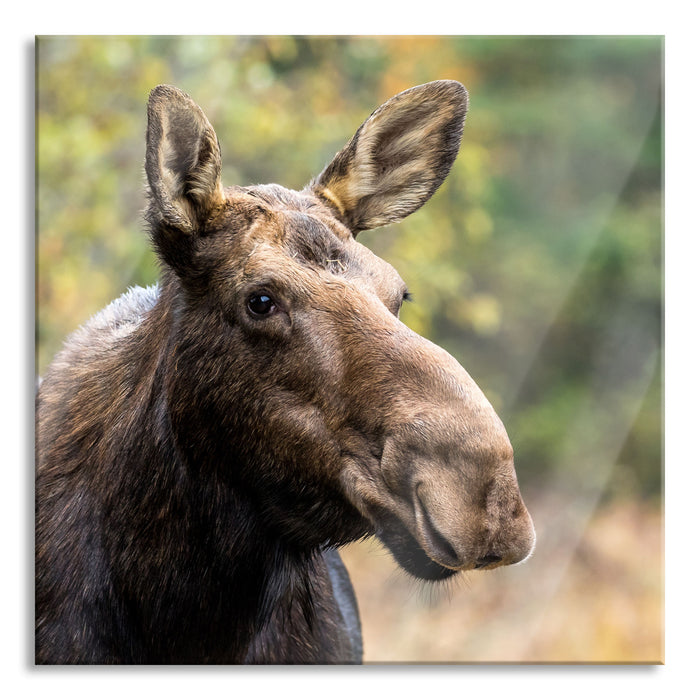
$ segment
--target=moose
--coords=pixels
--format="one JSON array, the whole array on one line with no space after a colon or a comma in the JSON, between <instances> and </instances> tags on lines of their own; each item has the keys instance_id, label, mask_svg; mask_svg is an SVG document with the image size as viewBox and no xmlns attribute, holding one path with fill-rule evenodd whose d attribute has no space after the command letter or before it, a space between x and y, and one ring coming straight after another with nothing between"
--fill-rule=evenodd
<instances>
[{"instance_id":1,"label":"moose","mask_svg":"<svg viewBox=\"0 0 700 700\"><path fill-rule=\"evenodd\" d=\"M398 273L355 239L360 232L401 220L423 205L445 179L459 151L468 103L466 88L456 81L442 80L407 89L378 107L316 178L299 192L275 184L223 187L220 143L206 115L187 93L162 84L149 94L146 131L147 224L163 272L154 287L130 289L70 336L47 370L36 396L35 662L41 664L228 664L362 663L362 642L357 602L337 548L375 534L405 572L420 580L439 581L466 570L491 569L525 560L534 548L534 529L517 484L512 447L503 424L472 378L451 355L406 327L397 317L408 290Z\"/></svg>"}]
</instances>

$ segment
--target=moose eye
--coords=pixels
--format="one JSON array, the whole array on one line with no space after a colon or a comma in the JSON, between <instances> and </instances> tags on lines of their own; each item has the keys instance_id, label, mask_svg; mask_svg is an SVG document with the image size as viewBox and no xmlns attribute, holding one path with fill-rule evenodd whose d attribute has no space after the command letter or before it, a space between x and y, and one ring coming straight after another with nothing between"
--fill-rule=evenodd
<instances>
[{"instance_id":1,"label":"moose eye","mask_svg":"<svg viewBox=\"0 0 700 700\"><path fill-rule=\"evenodd\" d=\"M263 293L251 295L247 300L247 307L251 314L258 317L263 317L272 313L277 308L273 300L269 295Z\"/></svg>"}]
</instances>

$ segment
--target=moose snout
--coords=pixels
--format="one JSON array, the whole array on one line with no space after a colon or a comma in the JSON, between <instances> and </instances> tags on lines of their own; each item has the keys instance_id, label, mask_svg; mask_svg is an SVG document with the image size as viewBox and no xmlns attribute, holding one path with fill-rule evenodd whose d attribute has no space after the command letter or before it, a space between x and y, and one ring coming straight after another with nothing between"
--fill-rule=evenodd
<instances>
[{"instance_id":1,"label":"moose snout","mask_svg":"<svg viewBox=\"0 0 700 700\"><path fill-rule=\"evenodd\" d=\"M511 483L491 485L491 493L483 494L483 490L470 485L468 480L437 475L431 481L425 480L418 482L414 490L414 534L421 547L432 560L447 568L457 570L494 568L519 562L527 558L534 548L535 536L532 521L515 484Z\"/></svg>"},{"instance_id":2,"label":"moose snout","mask_svg":"<svg viewBox=\"0 0 700 700\"><path fill-rule=\"evenodd\" d=\"M405 328L394 319L382 338L388 342L387 359L378 378L358 355L353 367L366 367L366 373L353 375L364 391L378 397L376 405L369 408L371 432L382 426L379 461L349 459L344 477L349 499L373 524L377 535L407 572L427 580L439 580L462 570L493 568L521 562L531 554L535 541L533 523L521 497L515 473L513 450L504 426L484 394L460 364L445 351ZM363 346L353 346L354 354Z\"/></svg>"}]
</instances>

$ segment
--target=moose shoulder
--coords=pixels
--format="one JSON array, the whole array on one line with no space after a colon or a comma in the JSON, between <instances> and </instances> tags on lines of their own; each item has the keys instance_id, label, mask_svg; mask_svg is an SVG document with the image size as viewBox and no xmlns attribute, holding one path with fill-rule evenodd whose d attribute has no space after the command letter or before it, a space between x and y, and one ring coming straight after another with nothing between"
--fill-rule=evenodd
<instances>
[{"instance_id":1,"label":"moose shoulder","mask_svg":"<svg viewBox=\"0 0 700 700\"><path fill-rule=\"evenodd\" d=\"M149 201L146 216L163 271L157 287L131 290L73 334L47 371L37 397L36 550L36 661L44 663L360 663L362 648L357 607L349 580L336 549L374 532L404 570L421 579L441 580L463 570L501 566L524 560L534 547L534 529L517 487L511 446L501 421L470 376L449 354L408 329L397 318L407 288L395 270L355 240L358 232L402 219L426 202L449 172L460 145L468 97L459 82L437 81L402 92L377 109L318 177L299 193L276 185L223 188L218 137L200 108L184 93L167 85L153 89L148 104L146 168Z\"/></svg>"}]
</instances>

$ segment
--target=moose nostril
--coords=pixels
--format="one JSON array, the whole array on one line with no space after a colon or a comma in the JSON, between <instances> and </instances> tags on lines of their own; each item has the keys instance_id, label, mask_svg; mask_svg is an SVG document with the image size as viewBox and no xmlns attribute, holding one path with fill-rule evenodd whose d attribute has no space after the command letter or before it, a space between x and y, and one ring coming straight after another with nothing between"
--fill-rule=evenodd
<instances>
[{"instance_id":1,"label":"moose nostril","mask_svg":"<svg viewBox=\"0 0 700 700\"><path fill-rule=\"evenodd\" d=\"M448 540L442 535L433 522L428 510L423 502L416 488L418 508L420 515L419 522L424 535L430 547L439 558L444 565L451 566L458 566L460 562L460 558Z\"/></svg>"},{"instance_id":2,"label":"moose nostril","mask_svg":"<svg viewBox=\"0 0 700 700\"><path fill-rule=\"evenodd\" d=\"M499 562L503 559L501 556L491 553L490 553L476 560L475 567L477 569L482 568L490 564Z\"/></svg>"}]
</instances>

